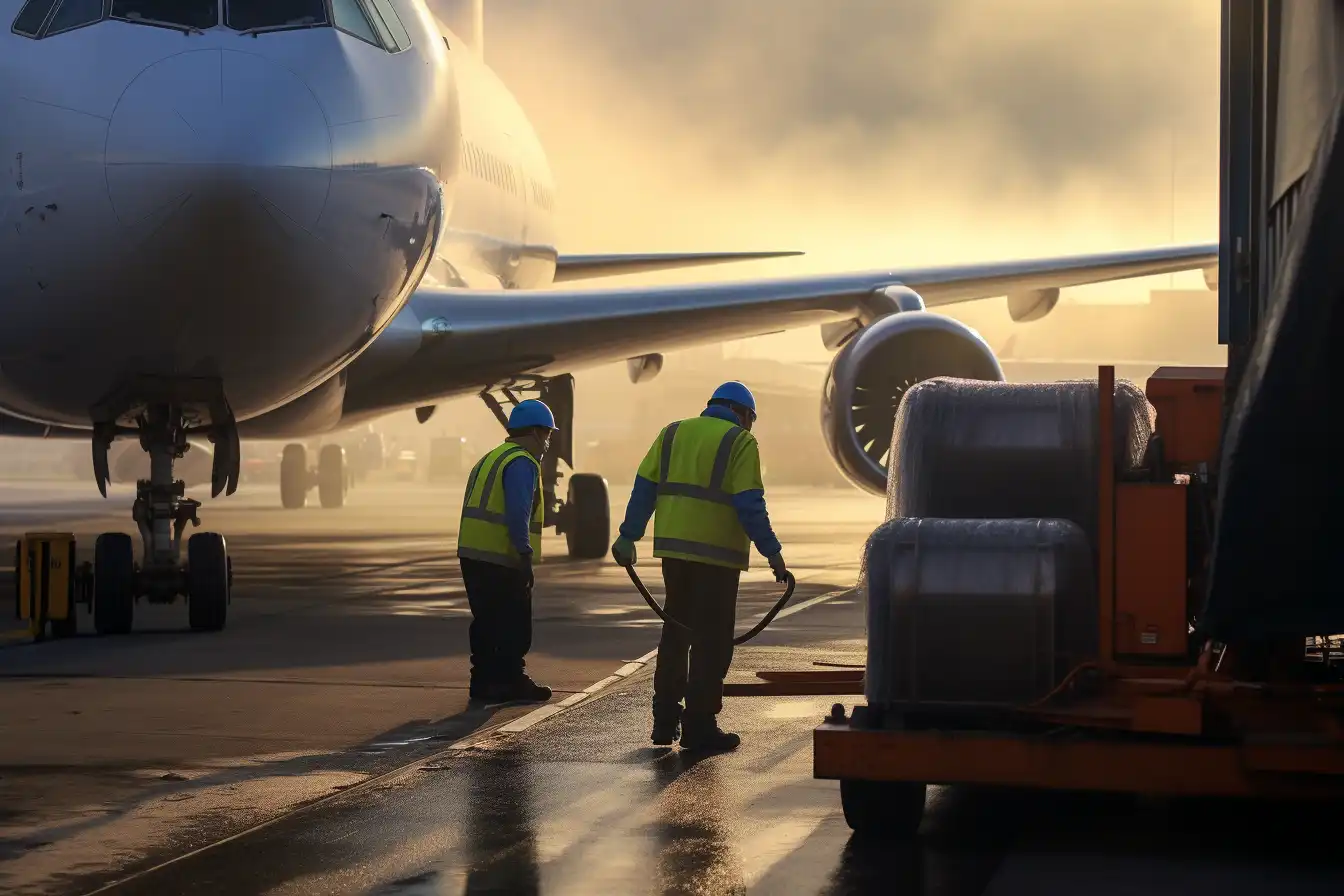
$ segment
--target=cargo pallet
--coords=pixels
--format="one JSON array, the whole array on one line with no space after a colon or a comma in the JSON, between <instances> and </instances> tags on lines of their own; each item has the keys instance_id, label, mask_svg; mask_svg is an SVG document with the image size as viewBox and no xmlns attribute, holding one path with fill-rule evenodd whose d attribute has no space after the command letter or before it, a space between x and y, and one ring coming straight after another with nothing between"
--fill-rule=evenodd
<instances>
[{"instance_id":1,"label":"cargo pallet","mask_svg":"<svg viewBox=\"0 0 1344 896\"><path fill-rule=\"evenodd\" d=\"M1198 608L1202 570L1187 563L1202 563L1210 544L1187 544L1187 514L1203 504L1189 489L1206 480L1221 441L1222 370L1162 368L1148 381L1146 393L1157 412L1155 438L1163 446L1160 481L1117 481L1113 433L1114 401L1099 401L1099 508L1097 586L1100 625L1098 658L1075 668L1045 699L992 716L970 710L959 715L975 725L945 729L936 714L857 708L847 717L841 704L814 733L814 778L841 780L845 816L855 830L911 835L918 826L927 784L967 784L1184 796L1303 798L1344 797L1344 684L1303 681L1304 659L1318 659L1326 667L1337 654L1330 643L1319 644L1319 658L1300 640L1276 644L1277 655L1236 656L1236 646L1187 643L1188 620ZM1114 367L1100 368L1099 396L1114 395ZM849 685L861 685L862 673L850 673ZM805 690L806 678L791 682Z\"/></svg>"},{"instance_id":2,"label":"cargo pallet","mask_svg":"<svg viewBox=\"0 0 1344 896\"><path fill-rule=\"evenodd\" d=\"M1214 502L1210 481L1221 440L1222 368L1161 368L1147 383L1146 394L1157 416L1145 478L1117 474L1114 401L1098 401L1098 524L1095 548L1099 633L1097 657L1072 669L1049 694L1029 704L1013 706L904 704L855 707L849 714L839 702L813 736L814 778L839 780L845 817L855 831L910 837L920 825L927 785L982 785L1188 797L1338 798L1344 795L1344 684L1304 681L1303 669L1326 673L1340 654L1337 644L1292 640L1239 657L1236 648L1197 641L1187 622L1199 611L1211 532L1188 524ZM725 693L739 695L864 694L863 670L759 671L760 682L729 685ZM1098 396L1115 395L1114 367L1101 367Z\"/></svg>"}]
</instances>

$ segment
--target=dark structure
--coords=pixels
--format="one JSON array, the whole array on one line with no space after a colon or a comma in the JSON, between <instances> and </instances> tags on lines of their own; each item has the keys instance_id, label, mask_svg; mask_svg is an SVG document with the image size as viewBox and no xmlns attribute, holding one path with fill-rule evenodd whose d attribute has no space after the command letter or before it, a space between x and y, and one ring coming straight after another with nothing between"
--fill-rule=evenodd
<instances>
[{"instance_id":1,"label":"dark structure","mask_svg":"<svg viewBox=\"0 0 1344 896\"><path fill-rule=\"evenodd\" d=\"M1342 414L1332 360L1344 340L1341 299L1344 287L1344 146L1339 137L1344 109L1344 3L1339 0L1224 0L1223 48L1222 223L1220 269L1220 340L1229 346L1224 450L1220 466L1217 538L1211 566L1210 597L1200 627L1219 641L1344 633L1344 589L1335 575L1335 549L1327 524L1344 492L1344 474L1335 440Z\"/></svg>"}]
</instances>

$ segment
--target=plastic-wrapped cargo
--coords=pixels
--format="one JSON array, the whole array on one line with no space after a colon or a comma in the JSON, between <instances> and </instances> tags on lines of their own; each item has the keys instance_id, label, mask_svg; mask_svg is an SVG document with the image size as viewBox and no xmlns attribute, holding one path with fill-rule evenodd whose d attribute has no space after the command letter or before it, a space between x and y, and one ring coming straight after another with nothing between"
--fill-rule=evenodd
<instances>
[{"instance_id":1,"label":"plastic-wrapped cargo","mask_svg":"<svg viewBox=\"0 0 1344 896\"><path fill-rule=\"evenodd\" d=\"M1098 626L1091 548L1079 525L1060 519L993 520L895 518L878 527L866 547L868 640L866 698L871 707L922 706L1018 706L1046 696L1076 664L1096 657Z\"/></svg>"},{"instance_id":2,"label":"plastic-wrapped cargo","mask_svg":"<svg viewBox=\"0 0 1344 896\"><path fill-rule=\"evenodd\" d=\"M1054 518L1069 520L1081 526L1094 544L1097 523L1098 437L1098 384L1095 380L1048 383L1002 383L940 378L915 384L903 397L895 421L889 465L887 517L930 517L975 519ZM1115 445L1118 473L1141 466L1156 416L1142 391L1126 380L1115 382Z\"/></svg>"}]
</instances>

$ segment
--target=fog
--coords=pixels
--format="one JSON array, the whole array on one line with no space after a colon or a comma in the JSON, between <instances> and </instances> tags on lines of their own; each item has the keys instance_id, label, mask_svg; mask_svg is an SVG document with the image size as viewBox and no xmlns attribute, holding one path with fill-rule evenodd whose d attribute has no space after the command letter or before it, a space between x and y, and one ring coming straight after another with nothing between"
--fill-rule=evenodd
<instances>
[{"instance_id":1,"label":"fog","mask_svg":"<svg viewBox=\"0 0 1344 896\"><path fill-rule=\"evenodd\" d=\"M520 99L546 147L559 189L562 252L804 249L802 258L608 280L604 284L737 277L995 259L1217 239L1219 5L1206 0L833 0L486 0L485 57ZM1098 319L1067 302L1146 301L1152 288L1201 286L1198 273L1066 291L1066 303L1040 323L1011 326L1000 299L971 303L952 312L1019 357L1133 359L1218 363L1213 306L1168 328L1143 315ZM696 413L704 384L715 378L766 376L743 356L810 362L808 377L819 382L826 353L813 329L669 357L656 389L629 385L622 365L579 374L579 435L629 419L632 406L658 404L669 415ZM422 446L431 435L471 434L473 442L495 439L499 432L478 400L449 402L422 428L408 411L388 419L385 426ZM822 451L813 421L806 450Z\"/></svg>"},{"instance_id":2,"label":"fog","mask_svg":"<svg viewBox=\"0 0 1344 896\"><path fill-rule=\"evenodd\" d=\"M562 252L780 248L805 250L806 257L605 281L609 283L725 278L1098 251L1217 239L1219 7L1204 0L769 0L569 0L486 2L485 55L526 108L551 159L560 198ZM1015 338L1019 357L1066 357L1119 352L1129 359L1184 360L1208 362L1217 339L1213 314L1149 347L1155 322L1141 315L1109 316L1101 334L1096 315L1071 314L1067 303L1038 325L1011 325L1001 300L991 299L952 310L998 347ZM726 345L723 375L739 375L733 359L746 356L816 362L829 358L814 329ZM1146 301L1152 288L1203 287L1199 273L1066 290L1065 302ZM607 368L579 378L585 395L615 402L633 401L622 370ZM662 376L675 378L688 364L672 355Z\"/></svg>"},{"instance_id":3,"label":"fog","mask_svg":"<svg viewBox=\"0 0 1344 896\"><path fill-rule=\"evenodd\" d=\"M1197 0L949 0L817 3L812 0L689 0L674 4L644 0L511 0L486 5L486 56L530 113L553 162L562 205L565 248L571 251L781 247L807 250L806 260L750 266L751 272L966 260L1214 238L1217 218L1218 6Z\"/></svg>"}]
</instances>

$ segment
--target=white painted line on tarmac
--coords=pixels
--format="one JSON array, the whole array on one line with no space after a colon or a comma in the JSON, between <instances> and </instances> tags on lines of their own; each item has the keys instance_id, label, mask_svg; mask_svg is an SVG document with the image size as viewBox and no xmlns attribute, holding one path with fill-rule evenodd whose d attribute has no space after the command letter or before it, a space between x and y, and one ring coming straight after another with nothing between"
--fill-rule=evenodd
<instances>
[{"instance_id":1,"label":"white painted line on tarmac","mask_svg":"<svg viewBox=\"0 0 1344 896\"><path fill-rule=\"evenodd\" d=\"M780 612L775 618L776 620L785 618L816 605L833 599L849 592L854 589L845 589L845 590L824 594L810 599L798 604L791 605Z\"/></svg>"},{"instance_id":2,"label":"white painted line on tarmac","mask_svg":"<svg viewBox=\"0 0 1344 896\"><path fill-rule=\"evenodd\" d=\"M584 689L583 693L591 695L600 691L608 686L617 682L627 676L612 675Z\"/></svg>"},{"instance_id":3,"label":"white painted line on tarmac","mask_svg":"<svg viewBox=\"0 0 1344 896\"><path fill-rule=\"evenodd\" d=\"M563 711L566 707L556 704L547 704L495 730L504 733L517 733L527 729L537 722Z\"/></svg>"},{"instance_id":4,"label":"white painted line on tarmac","mask_svg":"<svg viewBox=\"0 0 1344 896\"><path fill-rule=\"evenodd\" d=\"M553 716L583 701L589 697L643 669L649 660L657 656L655 650L638 659L625 664L612 674L582 691L570 695L557 703L544 705L521 717L490 731L486 739L498 733L516 734L526 730L540 721ZM452 750L465 750L482 741L479 733L454 743L447 749Z\"/></svg>"},{"instance_id":5,"label":"white painted line on tarmac","mask_svg":"<svg viewBox=\"0 0 1344 896\"><path fill-rule=\"evenodd\" d=\"M452 744L447 749L455 751L467 750L498 734L517 734L580 703L641 670L657 657L657 648L639 658L623 665L611 675L576 693L558 702L544 705L502 726L492 729L482 738L480 732ZM786 608L776 616L776 620L787 617L819 604L851 592L854 589L846 589L817 596Z\"/></svg>"}]
</instances>

